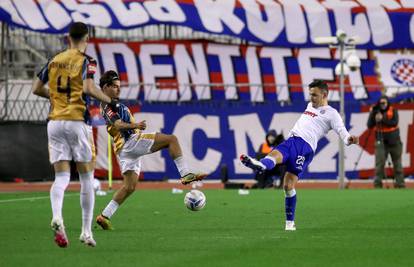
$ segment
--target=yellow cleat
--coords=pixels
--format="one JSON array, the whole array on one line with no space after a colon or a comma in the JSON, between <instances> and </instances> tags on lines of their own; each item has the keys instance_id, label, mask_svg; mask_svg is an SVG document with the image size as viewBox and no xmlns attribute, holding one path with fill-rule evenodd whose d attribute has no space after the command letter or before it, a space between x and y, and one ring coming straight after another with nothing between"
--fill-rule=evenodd
<instances>
[{"instance_id":1,"label":"yellow cleat","mask_svg":"<svg viewBox=\"0 0 414 267\"><path fill-rule=\"evenodd\" d=\"M190 173L182 177L181 178L180 180L182 184L186 185L192 182L197 181L203 180L206 176L207 178L207 174L203 174L199 173L199 174Z\"/></svg>"},{"instance_id":2,"label":"yellow cleat","mask_svg":"<svg viewBox=\"0 0 414 267\"><path fill-rule=\"evenodd\" d=\"M110 219L106 217L101 214L97 216L96 221L97 224L100 225L103 230L113 230L113 228Z\"/></svg>"}]
</instances>

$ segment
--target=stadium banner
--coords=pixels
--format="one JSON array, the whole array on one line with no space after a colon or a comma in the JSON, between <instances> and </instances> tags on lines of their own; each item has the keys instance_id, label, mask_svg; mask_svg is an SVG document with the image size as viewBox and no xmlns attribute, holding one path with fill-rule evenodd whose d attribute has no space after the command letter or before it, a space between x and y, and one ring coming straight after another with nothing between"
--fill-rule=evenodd
<instances>
[{"instance_id":1,"label":"stadium banner","mask_svg":"<svg viewBox=\"0 0 414 267\"><path fill-rule=\"evenodd\" d=\"M269 101L288 102L305 101L309 99L307 85L315 79L329 80L331 89L330 101L339 101L339 80L335 73L335 68L338 63L338 51L327 48L278 48L261 46L229 45L200 41L117 42L93 39L87 49L87 53L99 61L99 71L113 69L119 72L125 87L121 94L123 99L159 102L171 101L210 100L261 102ZM361 60L361 68L350 73L345 82L346 88L346 101L367 101L371 103L379 98L384 85L392 85L392 90L387 91L390 97L405 98L414 96L414 55L398 53L394 50L371 50L357 49L357 54Z\"/></svg>"},{"instance_id":2,"label":"stadium banner","mask_svg":"<svg viewBox=\"0 0 414 267\"><path fill-rule=\"evenodd\" d=\"M334 35L337 29L342 29L351 36L358 36L363 49L413 48L414 44L414 2L410 0L383 0L379 1L365 0L352 0L346 1L328 0L324 1L314 0L225 0L218 1L210 0L136 0L81 1L67 0L1 0L0 5L0 20L14 26L47 33L66 33L70 24L75 21L82 21L92 26L114 29L130 29L150 25L157 25L161 24L185 26L197 31L213 34L220 34L232 36L269 46L288 47L315 47L314 37Z\"/></svg>"},{"instance_id":3,"label":"stadium banner","mask_svg":"<svg viewBox=\"0 0 414 267\"><path fill-rule=\"evenodd\" d=\"M254 178L251 170L241 165L239 161L239 155L244 152L253 156L265 139L266 133L272 129L287 136L296 121L303 112L306 106L306 102L282 106L277 103L268 103L257 105L246 102L242 103L229 103L225 106L221 103L205 103L183 104L179 106L166 104L156 104L130 105L136 121L146 120L148 125L146 132L160 132L176 135L180 143L186 160L191 168L209 173L211 179L220 179L223 166L227 166L229 178ZM346 125L351 134L360 136L361 146L353 145L345 148L346 159L345 164L346 175L350 178L366 178L374 176L375 156L375 134L366 127L370 106L355 103L346 107ZM320 140L315 156L306 173L304 179L312 178L333 179L337 178L339 137L331 130L328 135ZM402 162L406 175L414 174L414 143L410 137L414 135L414 104L394 104L399 111L399 125L403 147ZM179 176L174 163L168 155L168 150L142 157L142 169L145 180L168 178L175 178ZM97 175L106 176L107 156L107 135L105 126L95 122L95 139L97 143ZM92 112L96 122L100 122L99 108ZM120 178L119 167L114 156L115 176ZM334 104L335 109L339 107Z\"/></svg>"}]
</instances>

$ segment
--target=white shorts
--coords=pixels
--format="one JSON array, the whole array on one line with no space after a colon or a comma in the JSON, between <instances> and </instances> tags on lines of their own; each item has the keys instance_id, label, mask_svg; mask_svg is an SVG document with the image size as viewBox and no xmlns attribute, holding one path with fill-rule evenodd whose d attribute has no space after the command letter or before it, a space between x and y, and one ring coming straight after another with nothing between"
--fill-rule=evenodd
<instances>
[{"instance_id":1,"label":"white shorts","mask_svg":"<svg viewBox=\"0 0 414 267\"><path fill-rule=\"evenodd\" d=\"M89 162L95 159L95 149L93 140L92 127L86 124L82 121L74 121L52 120L48 122L47 129L48 134L49 156L51 164L61 161L68 161L73 160L76 162Z\"/></svg>"},{"instance_id":2,"label":"white shorts","mask_svg":"<svg viewBox=\"0 0 414 267\"><path fill-rule=\"evenodd\" d=\"M128 141L124 144L119 154L118 155L118 159L122 174L130 170L135 171L139 175L141 167L141 156L152 153L150 150L154 143L156 133L155 132L151 133L143 133L131 136Z\"/></svg>"}]
</instances>

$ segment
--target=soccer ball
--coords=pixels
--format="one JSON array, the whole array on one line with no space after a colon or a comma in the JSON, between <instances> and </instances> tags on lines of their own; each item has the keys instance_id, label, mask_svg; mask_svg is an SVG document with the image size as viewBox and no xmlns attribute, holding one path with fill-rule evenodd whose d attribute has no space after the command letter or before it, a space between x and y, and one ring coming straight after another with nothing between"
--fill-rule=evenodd
<instances>
[{"instance_id":1,"label":"soccer ball","mask_svg":"<svg viewBox=\"0 0 414 267\"><path fill-rule=\"evenodd\" d=\"M203 209L206 203L206 198L203 192L193 189L185 195L184 202L187 208L193 211L197 211Z\"/></svg>"}]
</instances>

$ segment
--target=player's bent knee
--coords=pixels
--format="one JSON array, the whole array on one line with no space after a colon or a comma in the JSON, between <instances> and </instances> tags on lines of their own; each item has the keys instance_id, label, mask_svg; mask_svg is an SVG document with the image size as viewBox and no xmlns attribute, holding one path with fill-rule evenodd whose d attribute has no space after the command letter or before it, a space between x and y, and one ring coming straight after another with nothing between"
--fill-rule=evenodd
<instances>
[{"instance_id":1,"label":"player's bent knee","mask_svg":"<svg viewBox=\"0 0 414 267\"><path fill-rule=\"evenodd\" d=\"M178 143L178 137L177 139L176 135L173 135L173 134L169 136L169 139L170 143Z\"/></svg>"},{"instance_id":2,"label":"player's bent knee","mask_svg":"<svg viewBox=\"0 0 414 267\"><path fill-rule=\"evenodd\" d=\"M293 184L285 184L284 187L284 191L287 192L294 190L295 188Z\"/></svg>"}]
</instances>

